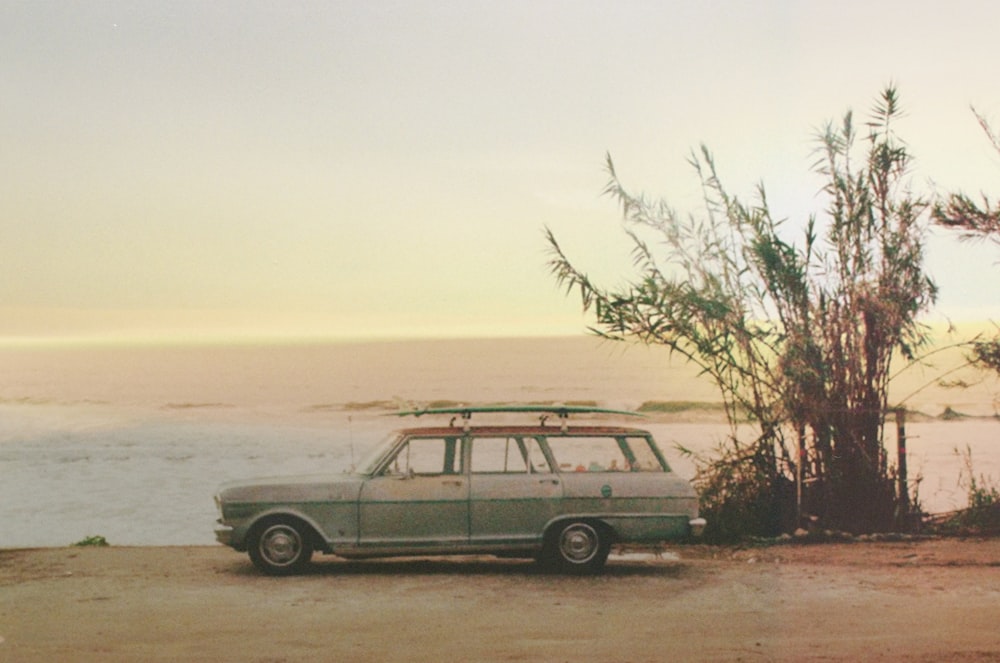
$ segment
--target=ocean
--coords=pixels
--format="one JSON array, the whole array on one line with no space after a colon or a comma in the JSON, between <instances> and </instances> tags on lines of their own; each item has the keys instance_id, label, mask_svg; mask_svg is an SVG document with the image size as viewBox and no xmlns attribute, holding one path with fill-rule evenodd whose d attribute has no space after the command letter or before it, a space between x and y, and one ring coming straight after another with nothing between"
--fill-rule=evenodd
<instances>
[{"instance_id":1,"label":"ocean","mask_svg":"<svg viewBox=\"0 0 1000 663\"><path fill-rule=\"evenodd\" d=\"M99 534L115 545L192 545L213 543L214 491L222 481L259 476L343 470L404 421L388 414L403 408L439 403L590 403L604 407L634 409L651 402L664 404L671 414L653 416L639 424L653 431L676 471L690 477L695 466L675 445L708 452L730 432L718 418L690 404L718 402L713 386L664 349L627 346L583 336L568 338L196 345L85 345L0 347L0 548L62 546ZM893 396L910 395L906 406L931 415L908 424L910 478L920 478L919 495L925 510L939 512L965 506L960 450L971 449L974 471L1000 483L1000 421L995 416L999 388L995 379L968 375L961 390L955 373L947 389L933 380L934 368L903 377ZM946 409L967 417L937 418Z\"/></svg>"}]
</instances>

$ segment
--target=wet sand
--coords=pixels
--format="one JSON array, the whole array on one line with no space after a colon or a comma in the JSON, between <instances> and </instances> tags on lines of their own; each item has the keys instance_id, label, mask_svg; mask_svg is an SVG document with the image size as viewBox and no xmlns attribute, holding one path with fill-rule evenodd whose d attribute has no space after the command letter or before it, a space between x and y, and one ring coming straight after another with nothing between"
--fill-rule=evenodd
<instances>
[{"instance_id":1,"label":"wet sand","mask_svg":"<svg viewBox=\"0 0 1000 663\"><path fill-rule=\"evenodd\" d=\"M310 574L287 579L259 576L245 556L219 546L70 548L0 551L0 662L97 661L216 661L267 662L313 660L376 661L931 661L1000 661L1000 539L936 539L906 542L774 546L763 548L678 547L664 554L613 556L604 575L584 579L547 574L528 562L478 557L349 562L320 556Z\"/></svg>"}]
</instances>

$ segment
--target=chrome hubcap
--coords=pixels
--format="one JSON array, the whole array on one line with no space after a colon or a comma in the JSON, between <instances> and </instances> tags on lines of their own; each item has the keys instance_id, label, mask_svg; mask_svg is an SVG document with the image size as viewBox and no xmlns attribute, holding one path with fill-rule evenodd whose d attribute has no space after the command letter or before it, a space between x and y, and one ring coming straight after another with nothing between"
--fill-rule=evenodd
<instances>
[{"instance_id":1,"label":"chrome hubcap","mask_svg":"<svg viewBox=\"0 0 1000 663\"><path fill-rule=\"evenodd\" d=\"M570 562L579 564L586 563L598 552L599 538L595 529L589 525L582 523L576 523L564 529L560 536L559 549L563 558Z\"/></svg>"},{"instance_id":2,"label":"chrome hubcap","mask_svg":"<svg viewBox=\"0 0 1000 663\"><path fill-rule=\"evenodd\" d=\"M302 548L299 534L292 528L286 525L274 525L266 530L260 538L260 552L267 561L278 566L286 565L292 563L299 557Z\"/></svg>"}]
</instances>

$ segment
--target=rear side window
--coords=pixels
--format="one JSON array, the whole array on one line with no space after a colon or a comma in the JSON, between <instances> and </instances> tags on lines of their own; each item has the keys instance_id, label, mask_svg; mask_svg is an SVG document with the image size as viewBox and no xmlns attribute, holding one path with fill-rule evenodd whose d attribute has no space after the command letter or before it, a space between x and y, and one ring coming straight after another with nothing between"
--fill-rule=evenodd
<instances>
[{"instance_id":1,"label":"rear side window","mask_svg":"<svg viewBox=\"0 0 1000 663\"><path fill-rule=\"evenodd\" d=\"M644 437L626 437L627 449L632 457L633 471L671 471L664 459L661 463L661 456L652 449L650 440Z\"/></svg>"},{"instance_id":2,"label":"rear side window","mask_svg":"<svg viewBox=\"0 0 1000 663\"><path fill-rule=\"evenodd\" d=\"M548 445L561 472L624 472L661 471L665 469L645 438L639 437L587 436L551 436L547 438Z\"/></svg>"},{"instance_id":3,"label":"rear side window","mask_svg":"<svg viewBox=\"0 0 1000 663\"><path fill-rule=\"evenodd\" d=\"M550 471L546 460L535 438L518 436L508 437L476 437L472 442L471 468L473 473L512 474L545 473Z\"/></svg>"}]
</instances>

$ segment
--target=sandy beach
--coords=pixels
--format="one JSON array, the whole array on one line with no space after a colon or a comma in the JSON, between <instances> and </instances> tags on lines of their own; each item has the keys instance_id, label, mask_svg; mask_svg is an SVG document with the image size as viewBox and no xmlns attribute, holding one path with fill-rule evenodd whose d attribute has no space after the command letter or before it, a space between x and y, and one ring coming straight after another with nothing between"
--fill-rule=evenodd
<instances>
[{"instance_id":1,"label":"sandy beach","mask_svg":"<svg viewBox=\"0 0 1000 663\"><path fill-rule=\"evenodd\" d=\"M530 563L477 557L351 562L322 557L308 575L281 579L259 576L245 556L219 546L71 548L0 550L0 661L220 661L267 662L313 660L386 661L1000 661L1000 583L1000 539L933 539L921 541L729 548L683 546L658 555L630 553L612 558L605 574L590 579L549 575Z\"/></svg>"}]
</instances>

